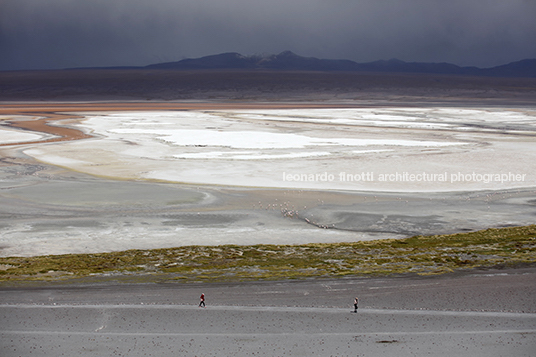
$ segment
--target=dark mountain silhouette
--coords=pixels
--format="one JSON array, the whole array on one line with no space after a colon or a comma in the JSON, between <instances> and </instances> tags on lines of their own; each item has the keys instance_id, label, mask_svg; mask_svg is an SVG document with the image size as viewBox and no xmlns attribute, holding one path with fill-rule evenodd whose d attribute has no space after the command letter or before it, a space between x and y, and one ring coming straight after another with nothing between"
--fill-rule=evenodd
<instances>
[{"instance_id":1,"label":"dark mountain silhouette","mask_svg":"<svg viewBox=\"0 0 536 357\"><path fill-rule=\"evenodd\" d=\"M515 77L536 77L536 59L526 59L521 61L513 62L508 64L486 69L481 70L485 75L490 76Z\"/></svg>"},{"instance_id":2,"label":"dark mountain silhouette","mask_svg":"<svg viewBox=\"0 0 536 357\"><path fill-rule=\"evenodd\" d=\"M479 76L509 77L536 77L536 59L527 59L491 68L463 67L447 63L437 63L405 62L397 59L383 60L365 63L359 63L349 60L320 59L313 57L305 57L297 55L288 50L277 55L263 56L245 56L238 53L226 53L173 62L153 64L142 68L150 69L187 70L222 69L246 69L269 70L318 71L348 71L402 73L419 73Z\"/></svg>"},{"instance_id":3,"label":"dark mountain silhouette","mask_svg":"<svg viewBox=\"0 0 536 357\"><path fill-rule=\"evenodd\" d=\"M224 54L212 55L194 59L185 59L177 62L161 63L151 65L144 67L150 69L178 69L182 70L199 69L245 69L256 68L257 58L252 56L248 57L235 53L222 53Z\"/></svg>"}]
</instances>

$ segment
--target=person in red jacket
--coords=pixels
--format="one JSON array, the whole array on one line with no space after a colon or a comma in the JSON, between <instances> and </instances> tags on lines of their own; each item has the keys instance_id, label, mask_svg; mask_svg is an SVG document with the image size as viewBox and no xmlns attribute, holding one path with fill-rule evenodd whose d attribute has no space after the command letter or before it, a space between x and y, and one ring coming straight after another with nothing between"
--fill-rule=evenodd
<instances>
[{"instance_id":1,"label":"person in red jacket","mask_svg":"<svg viewBox=\"0 0 536 357\"><path fill-rule=\"evenodd\" d=\"M203 292L200 297L200 300L199 307L206 307L205 304L205 296Z\"/></svg>"}]
</instances>

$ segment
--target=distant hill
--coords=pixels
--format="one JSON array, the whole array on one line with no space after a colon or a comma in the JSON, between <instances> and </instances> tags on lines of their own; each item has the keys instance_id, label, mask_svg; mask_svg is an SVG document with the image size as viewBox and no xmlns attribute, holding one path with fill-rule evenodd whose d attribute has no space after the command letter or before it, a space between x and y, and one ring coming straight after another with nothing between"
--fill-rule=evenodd
<instances>
[{"instance_id":1,"label":"distant hill","mask_svg":"<svg viewBox=\"0 0 536 357\"><path fill-rule=\"evenodd\" d=\"M245 56L238 53L231 52L191 59L185 59L180 61L154 64L142 68L149 69L185 70L232 69L284 70L305 71L337 71L370 72L407 73L418 73L502 77L536 77L536 59L528 59L490 68L462 67L447 63L437 63L405 62L397 59L383 60L365 63L359 63L349 60L320 59L313 57L305 57L297 55L290 51L286 51L276 55L262 56Z\"/></svg>"}]
</instances>

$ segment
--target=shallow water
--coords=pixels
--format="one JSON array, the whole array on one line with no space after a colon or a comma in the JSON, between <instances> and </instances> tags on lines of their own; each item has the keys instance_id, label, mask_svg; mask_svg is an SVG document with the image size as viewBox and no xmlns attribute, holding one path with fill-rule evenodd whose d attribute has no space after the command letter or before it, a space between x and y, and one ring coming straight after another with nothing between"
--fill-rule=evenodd
<instances>
[{"instance_id":1,"label":"shallow water","mask_svg":"<svg viewBox=\"0 0 536 357\"><path fill-rule=\"evenodd\" d=\"M533 224L536 213L536 177L535 112L529 109L443 108L420 108L291 109L136 112L85 113L86 119L76 126L94 134L95 138L7 150L0 167L0 256L101 252L130 249L144 249L191 245L245 244L298 244L320 242L344 242L470 231L493 227ZM512 179L484 181L491 174L511 175Z\"/></svg>"}]
</instances>

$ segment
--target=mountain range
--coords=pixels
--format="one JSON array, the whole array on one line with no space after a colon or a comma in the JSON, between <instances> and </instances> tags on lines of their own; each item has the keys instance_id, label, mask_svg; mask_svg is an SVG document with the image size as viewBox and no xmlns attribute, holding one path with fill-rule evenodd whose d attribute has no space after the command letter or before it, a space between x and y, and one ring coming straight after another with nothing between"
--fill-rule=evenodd
<instances>
[{"instance_id":1,"label":"mountain range","mask_svg":"<svg viewBox=\"0 0 536 357\"><path fill-rule=\"evenodd\" d=\"M138 68L153 69L180 70L243 69L266 70L321 71L381 72L394 73L421 73L454 75L477 76L506 77L536 77L536 59L527 59L491 68L463 67L447 63L407 62L395 59L361 63L348 60L319 59L314 57L305 57L297 55L290 51L285 51L276 55L260 56L256 55L246 56L234 52L212 55L199 58L191 58L178 61L154 64Z\"/></svg>"}]
</instances>

